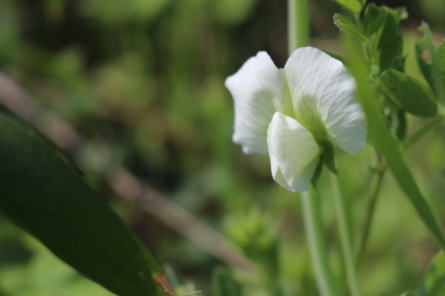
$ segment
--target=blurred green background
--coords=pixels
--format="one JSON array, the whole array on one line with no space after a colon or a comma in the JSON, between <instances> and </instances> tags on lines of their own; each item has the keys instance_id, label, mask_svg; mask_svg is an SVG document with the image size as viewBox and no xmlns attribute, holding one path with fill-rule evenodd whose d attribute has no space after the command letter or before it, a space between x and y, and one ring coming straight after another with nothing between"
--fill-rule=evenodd
<instances>
[{"instance_id":1,"label":"blurred green background","mask_svg":"<svg viewBox=\"0 0 445 296\"><path fill-rule=\"evenodd\" d=\"M0 71L27 91L28 99L40 109L29 109L29 104L16 108L31 112L37 127L47 135L61 127L48 116L54 116L73 126L82 140L74 140L61 129L66 152L93 185L127 222L171 275L176 274L176 285L202 290L211 296L211 272L223 262L165 223L175 217L151 215L133 202L115 193L109 181L109 171L116 167L124 167L163 199L174 202L227 239L264 270L261 279L235 273L247 295L284 295L317 295L305 241L298 195L283 190L271 179L268 156L246 156L231 140L233 129L233 106L231 97L224 87L224 79L238 70L244 61L261 50L267 51L278 66L283 67L287 57L286 1L242 0L0 0ZM360 269L364 295L396 295L416 285L438 247L422 224L411 206L388 174L385 179L370 237L367 256ZM0 296L112 295L102 288L80 276L62 263L37 242L0 216ZM409 151L408 156L417 179L441 221L445 226L445 126L441 125ZM374 161L373 151L368 147L354 155L339 153L340 173L344 181L344 191L350 201L350 213L357 242L362 230ZM443 39L445 31L445 2L436 0L398 1L375 1L390 6L406 5L411 17L403 23L407 73L421 78L413 56L414 44L421 36L416 30L422 19L430 24L438 44ZM314 0L310 2L312 46L341 54L341 40L332 19L333 14L341 9L331 0ZM323 206L328 239L336 272L342 277L342 268L339 264L337 236L328 183L322 178ZM12 100L17 95L0 79L0 98ZM409 117L409 134L427 121Z\"/></svg>"}]
</instances>

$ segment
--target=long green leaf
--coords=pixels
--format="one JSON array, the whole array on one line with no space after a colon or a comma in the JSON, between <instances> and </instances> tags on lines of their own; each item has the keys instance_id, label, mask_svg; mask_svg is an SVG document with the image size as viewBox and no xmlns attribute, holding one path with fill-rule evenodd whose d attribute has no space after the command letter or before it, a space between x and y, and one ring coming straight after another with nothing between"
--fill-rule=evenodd
<instances>
[{"instance_id":1,"label":"long green leaf","mask_svg":"<svg viewBox=\"0 0 445 296\"><path fill-rule=\"evenodd\" d=\"M48 141L29 127L8 114L0 112L0 189L2 193L0 200L0 211L13 222L36 237L51 250L54 254L86 276L120 296L130 296L167 295L158 288L153 276L162 275L162 270L150 254L122 221L75 170L58 154L56 149L50 145Z\"/></svg>"},{"instance_id":2,"label":"long green leaf","mask_svg":"<svg viewBox=\"0 0 445 296\"><path fill-rule=\"evenodd\" d=\"M346 41L346 47L352 67L350 69L357 82L358 90L358 96L361 102L368 121L368 129L372 142L383 155L394 177L398 184L405 193L428 228L436 238L442 248L445 248L445 239L441 229L435 217L428 204L423 197L421 192L408 166L401 147L391 133L379 109L378 103L373 94L373 91L367 78L367 70L357 45L352 39L345 35Z\"/></svg>"}]
</instances>

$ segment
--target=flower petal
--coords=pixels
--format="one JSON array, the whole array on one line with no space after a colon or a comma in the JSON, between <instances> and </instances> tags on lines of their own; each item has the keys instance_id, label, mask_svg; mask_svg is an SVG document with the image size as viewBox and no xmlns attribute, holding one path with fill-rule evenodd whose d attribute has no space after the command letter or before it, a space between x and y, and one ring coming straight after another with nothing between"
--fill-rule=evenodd
<instances>
[{"instance_id":1,"label":"flower petal","mask_svg":"<svg viewBox=\"0 0 445 296\"><path fill-rule=\"evenodd\" d=\"M272 174L275 180L282 186L291 191L303 191L307 190L314 173L317 164L319 159L319 146L310 132L296 120L277 111L273 117L268 129L268 135L267 139L271 163Z\"/></svg>"},{"instance_id":2,"label":"flower petal","mask_svg":"<svg viewBox=\"0 0 445 296\"><path fill-rule=\"evenodd\" d=\"M233 141L238 144L242 145L244 153L268 153L267 140L267 129L274 113L278 111L285 113L286 109L292 111L292 104L289 96L287 84L283 70L279 70L266 52L259 52L256 56L247 60L238 72L226 79L225 84L231 93L233 97L235 105L235 132L233 136Z\"/></svg>"},{"instance_id":3,"label":"flower petal","mask_svg":"<svg viewBox=\"0 0 445 296\"><path fill-rule=\"evenodd\" d=\"M311 131L320 129L319 125L322 123L330 139L344 150L350 153L354 153L363 148L366 142L366 136L367 132L365 116L355 96L355 81L341 62L331 57L318 49L310 47L303 47L293 52L286 64L284 70L287 78L294 107L295 117Z\"/></svg>"}]
</instances>

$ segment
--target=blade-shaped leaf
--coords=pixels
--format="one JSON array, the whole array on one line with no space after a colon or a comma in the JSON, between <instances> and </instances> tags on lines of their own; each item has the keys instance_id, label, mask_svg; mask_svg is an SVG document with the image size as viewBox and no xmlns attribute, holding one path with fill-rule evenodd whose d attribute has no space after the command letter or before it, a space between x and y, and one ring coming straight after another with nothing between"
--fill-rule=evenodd
<instances>
[{"instance_id":1,"label":"blade-shaped leaf","mask_svg":"<svg viewBox=\"0 0 445 296\"><path fill-rule=\"evenodd\" d=\"M351 62L351 72L357 81L358 91L358 96L362 105L368 121L368 130L373 144L383 155L397 183L410 200L419 215L428 228L435 237L442 248L445 248L445 239L441 229L431 209L422 194L408 166L402 150L396 139L394 138L386 124L385 120L379 110L378 104L368 80L367 75L367 69L358 46L352 39L346 36L346 48L348 51L348 58Z\"/></svg>"},{"instance_id":2,"label":"blade-shaped leaf","mask_svg":"<svg viewBox=\"0 0 445 296\"><path fill-rule=\"evenodd\" d=\"M385 94L387 98L397 106L401 108L407 112L420 117L432 117L436 115L438 110L437 103L434 94L426 86L416 79L402 72L394 70L388 70L383 73L378 81L377 87L381 92Z\"/></svg>"},{"instance_id":3,"label":"blade-shaped leaf","mask_svg":"<svg viewBox=\"0 0 445 296\"><path fill-rule=\"evenodd\" d=\"M415 47L416 51L416 57L420 68L425 78L428 82L431 87L434 91L438 99L441 104L445 104L445 76L440 67L439 63L439 59L438 52L433 42L432 36L429 27L426 23L422 23L422 24L418 29L424 33L424 39L418 42L417 42ZM428 52L431 59L430 63L425 61L422 55L424 52Z\"/></svg>"},{"instance_id":4,"label":"blade-shaped leaf","mask_svg":"<svg viewBox=\"0 0 445 296\"><path fill-rule=\"evenodd\" d=\"M51 146L45 138L7 113L0 112L0 186L2 193L0 200L0 211L12 221L37 238L51 250L54 254L86 276L120 296L128 296L167 295L161 292L153 278L157 274L162 274L162 270L150 254L122 221L75 170L60 156L55 148Z\"/></svg>"},{"instance_id":5,"label":"blade-shaped leaf","mask_svg":"<svg viewBox=\"0 0 445 296\"><path fill-rule=\"evenodd\" d=\"M440 251L433 259L429 266L423 279L416 291L416 296L441 296L445 295L445 255L443 251Z\"/></svg>"}]
</instances>

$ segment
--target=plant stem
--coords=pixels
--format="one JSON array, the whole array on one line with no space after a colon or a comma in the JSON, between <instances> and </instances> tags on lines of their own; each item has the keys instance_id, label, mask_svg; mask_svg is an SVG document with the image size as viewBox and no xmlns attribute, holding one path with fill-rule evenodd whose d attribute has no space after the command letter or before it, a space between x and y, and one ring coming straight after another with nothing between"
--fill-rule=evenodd
<instances>
[{"instance_id":1,"label":"plant stem","mask_svg":"<svg viewBox=\"0 0 445 296\"><path fill-rule=\"evenodd\" d=\"M426 124L410 137L403 143L402 147L406 150L409 148L425 135L425 134L442 121L445 117L444 115L440 114L439 114Z\"/></svg>"},{"instance_id":2,"label":"plant stem","mask_svg":"<svg viewBox=\"0 0 445 296\"><path fill-rule=\"evenodd\" d=\"M377 154L379 160L377 178L373 190L369 199L368 206L368 210L366 214L365 223L363 232L357 256L357 262L358 266L362 262L366 247L371 227L373 217L380 190L382 183L386 170L386 166L384 162L381 158L380 154ZM402 144L402 149L407 150L430 131L434 127L445 119L445 115L439 114L426 124L410 137Z\"/></svg>"},{"instance_id":3,"label":"plant stem","mask_svg":"<svg viewBox=\"0 0 445 296\"><path fill-rule=\"evenodd\" d=\"M288 0L288 49L289 55L297 48L309 45L309 33L310 29L309 24L309 0Z\"/></svg>"},{"instance_id":4,"label":"plant stem","mask_svg":"<svg viewBox=\"0 0 445 296\"><path fill-rule=\"evenodd\" d=\"M368 205L368 211L366 212L365 225L363 229L363 233L358 253L357 254L357 266L361 263L366 250L366 245L368 242L369 233L371 232L371 223L374 216L375 208L382 184L383 178L386 172L386 168L384 164L377 172L377 177L375 182L374 187L369 198Z\"/></svg>"},{"instance_id":5,"label":"plant stem","mask_svg":"<svg viewBox=\"0 0 445 296\"><path fill-rule=\"evenodd\" d=\"M346 206L344 197L340 191L339 185L338 183L339 181L337 177L334 173L330 173L334 200L335 210L337 218L337 222L338 230L340 238L340 245L344 260L348 285L350 291L352 296L360 296L360 294L357 277L356 266L354 260L353 246L351 237L351 233L349 225L347 221Z\"/></svg>"},{"instance_id":6,"label":"plant stem","mask_svg":"<svg viewBox=\"0 0 445 296\"><path fill-rule=\"evenodd\" d=\"M302 193L301 195L303 215L307 240L308 240L309 249L312 261L314 266L317 283L321 296L339 296L338 288L335 281L329 264L328 255L321 217L321 209L319 199L312 186L309 190Z\"/></svg>"}]
</instances>

